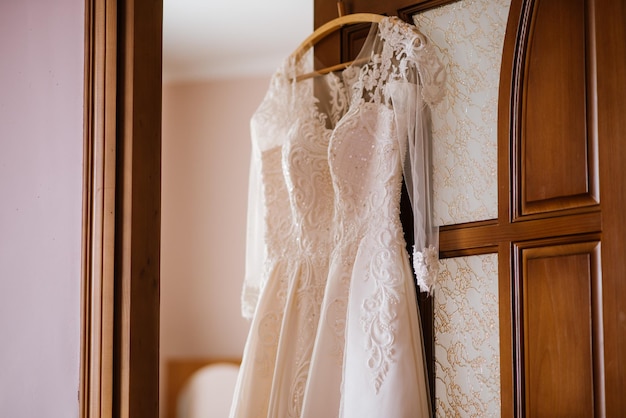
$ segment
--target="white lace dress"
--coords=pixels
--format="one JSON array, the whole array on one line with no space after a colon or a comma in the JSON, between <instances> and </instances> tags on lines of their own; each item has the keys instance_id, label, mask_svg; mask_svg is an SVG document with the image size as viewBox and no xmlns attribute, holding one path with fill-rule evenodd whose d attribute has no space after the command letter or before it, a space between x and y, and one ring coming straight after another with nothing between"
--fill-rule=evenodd
<instances>
[{"instance_id":1,"label":"white lace dress","mask_svg":"<svg viewBox=\"0 0 626 418\"><path fill-rule=\"evenodd\" d=\"M250 198L247 273L243 297L244 313L252 319L230 417L430 417L430 407L414 281L399 218L400 195L403 173L413 201L416 249L414 256L419 283L426 291L432 287L437 265L437 232L430 222L426 104L439 98L444 72L425 39L414 27L394 18L386 18L373 28L355 65L338 75L331 74L318 78L314 97L312 79L295 83L293 76L309 70L306 58L297 63L289 61L274 75L269 91L252 121L253 154Z\"/></svg>"}]
</instances>

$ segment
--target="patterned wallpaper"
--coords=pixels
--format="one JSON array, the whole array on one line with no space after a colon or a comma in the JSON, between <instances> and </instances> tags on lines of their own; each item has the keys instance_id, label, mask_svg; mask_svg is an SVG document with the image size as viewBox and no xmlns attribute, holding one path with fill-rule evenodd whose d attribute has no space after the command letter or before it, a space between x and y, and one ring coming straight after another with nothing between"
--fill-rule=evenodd
<instances>
[{"instance_id":1,"label":"patterned wallpaper","mask_svg":"<svg viewBox=\"0 0 626 418\"><path fill-rule=\"evenodd\" d=\"M449 5L415 15L414 20L416 25L438 48L447 67L447 92L443 100L432 109L434 142L433 151L433 179L435 216L440 225L444 225L497 218L497 100L502 47L510 0L461 0Z\"/></svg>"},{"instance_id":2,"label":"patterned wallpaper","mask_svg":"<svg viewBox=\"0 0 626 418\"><path fill-rule=\"evenodd\" d=\"M497 272L497 254L485 255L442 260L443 267L440 272L441 285L435 294L434 305L435 316L436 408L436 415L440 417L500 417L500 387L499 330Z\"/></svg>"},{"instance_id":3,"label":"patterned wallpaper","mask_svg":"<svg viewBox=\"0 0 626 418\"><path fill-rule=\"evenodd\" d=\"M447 92L444 99L433 110L433 170L434 215L439 225L446 225L497 218L497 101L501 55L510 0L463 0L413 16L415 24L437 47L448 69ZM442 260L439 286L435 293L436 416L441 417L500 417L499 319L498 314L497 255L491 254Z\"/></svg>"}]
</instances>

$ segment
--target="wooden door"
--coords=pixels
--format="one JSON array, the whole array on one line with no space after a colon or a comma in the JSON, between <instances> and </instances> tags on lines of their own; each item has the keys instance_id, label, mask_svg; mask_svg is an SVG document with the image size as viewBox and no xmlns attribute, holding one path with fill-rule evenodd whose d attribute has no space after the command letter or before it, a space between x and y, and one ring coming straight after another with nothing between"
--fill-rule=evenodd
<instances>
[{"instance_id":1,"label":"wooden door","mask_svg":"<svg viewBox=\"0 0 626 418\"><path fill-rule=\"evenodd\" d=\"M441 257L497 253L499 270L501 407L503 416L618 416L626 410L626 400L622 398L626 384L626 253L623 241L626 230L626 187L621 165L626 159L626 118L622 117L626 104L626 6L621 0L512 0L502 58L498 114L498 214L496 219L445 226L440 231ZM398 15L410 21L413 14L451 2L441 0L376 2L365 0L345 2L347 13L366 12ZM366 35L367 27L348 28L320 46L317 52L325 66L352 57ZM434 389L432 313L430 299L420 298L431 384ZM315 27L337 16L335 1L315 0Z\"/></svg>"},{"instance_id":2,"label":"wooden door","mask_svg":"<svg viewBox=\"0 0 626 418\"><path fill-rule=\"evenodd\" d=\"M623 211L626 185L619 163L626 155L623 137L626 132L623 117L626 68L625 6L622 1L543 0L539 1L517 1L512 5L507 55L511 54L510 69L504 73L501 94L500 153L512 162L511 168L501 163L501 181L508 185L507 222L502 225L510 230L510 235L500 243L509 247L510 271L502 271L501 285L510 284L510 321L501 321L501 327L513 337L509 349L514 353L508 392L513 392L509 410L520 416L565 416L569 417L618 416L626 411L626 402L623 397L626 361L626 291L623 235L626 227Z\"/></svg>"}]
</instances>

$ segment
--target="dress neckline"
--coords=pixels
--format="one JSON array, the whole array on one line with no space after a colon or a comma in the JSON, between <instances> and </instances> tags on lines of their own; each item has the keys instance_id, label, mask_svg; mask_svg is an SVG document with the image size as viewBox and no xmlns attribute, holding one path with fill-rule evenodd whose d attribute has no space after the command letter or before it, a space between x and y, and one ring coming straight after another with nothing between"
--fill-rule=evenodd
<instances>
[{"instance_id":1,"label":"dress neckline","mask_svg":"<svg viewBox=\"0 0 626 418\"><path fill-rule=\"evenodd\" d=\"M380 23L372 23L369 33L355 61L340 71L328 73L296 82L296 75L313 71L314 58L313 57L314 49L312 48L296 61L293 57L287 57L281 72L285 85L290 91L290 102L292 106L303 112L301 116L307 115L307 123L315 123L318 128L323 130L329 137L341 123L352 109L354 104L355 94L352 87L359 77L359 73L363 67L370 63L371 57L371 44L380 31L380 25L384 25L386 21L398 18L385 16ZM317 81L317 86L325 85L323 92L327 96L320 98L315 96L314 86ZM328 104L330 108L325 110L319 107L324 103Z\"/></svg>"}]
</instances>

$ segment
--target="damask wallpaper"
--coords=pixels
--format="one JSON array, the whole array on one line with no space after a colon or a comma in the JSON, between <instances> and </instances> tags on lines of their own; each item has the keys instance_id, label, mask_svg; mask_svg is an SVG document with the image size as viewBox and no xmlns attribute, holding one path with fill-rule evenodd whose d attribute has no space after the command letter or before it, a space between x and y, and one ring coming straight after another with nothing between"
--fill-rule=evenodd
<instances>
[{"instance_id":1,"label":"damask wallpaper","mask_svg":"<svg viewBox=\"0 0 626 418\"><path fill-rule=\"evenodd\" d=\"M433 150L433 175L435 215L440 225L445 225L497 218L497 99L503 41L510 0L461 0L449 5L415 15L414 20L417 27L436 45L447 68L447 82L445 98L432 109L434 145Z\"/></svg>"},{"instance_id":2,"label":"damask wallpaper","mask_svg":"<svg viewBox=\"0 0 626 418\"><path fill-rule=\"evenodd\" d=\"M414 23L436 46L447 67L447 84L444 99L432 109L434 216L440 226L497 218L497 100L503 42L510 0L462 0L414 16ZM440 284L434 295L435 327L436 395L436 415L442 417L496 417L500 415L499 319L498 314L497 255L491 254L442 260L439 280Z\"/></svg>"},{"instance_id":3,"label":"damask wallpaper","mask_svg":"<svg viewBox=\"0 0 626 418\"><path fill-rule=\"evenodd\" d=\"M497 257L494 253L489 255L466 257L443 260L443 267L440 272L441 287L436 291L434 308L435 314L436 412L439 417L500 417L500 377Z\"/></svg>"}]
</instances>

